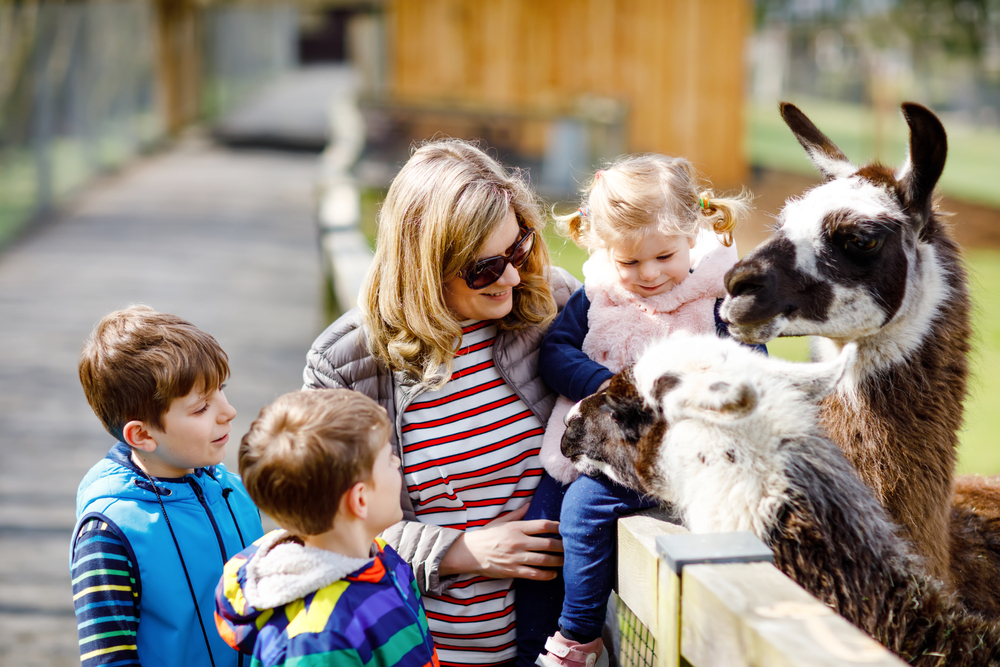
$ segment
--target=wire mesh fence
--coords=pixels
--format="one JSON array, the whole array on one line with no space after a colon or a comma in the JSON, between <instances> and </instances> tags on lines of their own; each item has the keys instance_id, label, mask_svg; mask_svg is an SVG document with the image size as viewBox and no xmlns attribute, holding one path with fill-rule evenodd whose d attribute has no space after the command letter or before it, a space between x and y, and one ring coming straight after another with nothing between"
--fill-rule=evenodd
<instances>
[{"instance_id":1,"label":"wire mesh fence","mask_svg":"<svg viewBox=\"0 0 1000 667\"><path fill-rule=\"evenodd\" d=\"M654 667L656 663L656 653L655 640L651 632L635 615L620 598L615 595L618 635L618 660L620 667Z\"/></svg>"}]
</instances>

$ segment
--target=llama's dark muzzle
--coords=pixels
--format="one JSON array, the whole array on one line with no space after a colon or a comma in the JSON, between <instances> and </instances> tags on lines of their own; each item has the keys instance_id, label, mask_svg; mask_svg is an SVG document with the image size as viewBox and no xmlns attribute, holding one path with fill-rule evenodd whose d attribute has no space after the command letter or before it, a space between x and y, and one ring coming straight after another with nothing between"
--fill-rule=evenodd
<instances>
[{"instance_id":1,"label":"llama's dark muzzle","mask_svg":"<svg viewBox=\"0 0 1000 667\"><path fill-rule=\"evenodd\" d=\"M767 270L757 262L740 261L725 275L725 285L728 292L722 314L723 318L728 322L741 327L762 325L789 311L789 305L794 311L794 305L780 298L779 277L774 269Z\"/></svg>"}]
</instances>

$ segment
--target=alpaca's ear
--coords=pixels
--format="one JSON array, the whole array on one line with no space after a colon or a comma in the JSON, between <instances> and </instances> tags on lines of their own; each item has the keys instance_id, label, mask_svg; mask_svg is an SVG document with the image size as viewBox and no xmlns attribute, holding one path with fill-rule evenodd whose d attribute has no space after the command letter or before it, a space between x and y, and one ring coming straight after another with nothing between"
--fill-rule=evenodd
<instances>
[{"instance_id":1,"label":"alpaca's ear","mask_svg":"<svg viewBox=\"0 0 1000 667\"><path fill-rule=\"evenodd\" d=\"M840 149L807 118L796 106L784 102L779 104L780 114L808 155L810 160L821 174L828 180L850 176L858 169L851 163Z\"/></svg>"},{"instance_id":2,"label":"alpaca's ear","mask_svg":"<svg viewBox=\"0 0 1000 667\"><path fill-rule=\"evenodd\" d=\"M857 356L857 344L852 342L844 346L837 358L829 362L811 363L799 363L774 360L780 375L788 379L799 389L804 392L810 401L816 402L833 393L846 376L853 370Z\"/></svg>"},{"instance_id":3,"label":"alpaca's ear","mask_svg":"<svg viewBox=\"0 0 1000 667\"><path fill-rule=\"evenodd\" d=\"M701 413L710 413L717 417L728 419L737 419L749 415L757 406L759 398L755 389L747 383L726 381L716 378L705 382L691 383L688 390L683 394L683 404L686 409Z\"/></svg>"}]
</instances>

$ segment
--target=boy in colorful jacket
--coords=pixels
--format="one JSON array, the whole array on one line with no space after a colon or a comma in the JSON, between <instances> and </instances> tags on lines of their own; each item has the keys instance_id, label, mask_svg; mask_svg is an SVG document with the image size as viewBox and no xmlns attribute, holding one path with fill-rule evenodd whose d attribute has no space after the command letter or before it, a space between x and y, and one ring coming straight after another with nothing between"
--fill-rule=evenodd
<instances>
[{"instance_id":1,"label":"boy in colorful jacket","mask_svg":"<svg viewBox=\"0 0 1000 667\"><path fill-rule=\"evenodd\" d=\"M373 667L440 667L411 568L377 534L401 520L399 461L389 443L389 423L386 411L365 395L341 388L287 393L263 409L241 442L238 461L246 489L259 507L284 528L269 533L229 561L216 592L216 626L228 645L253 656L253 667L295 664L363 665Z\"/></svg>"},{"instance_id":2,"label":"boy in colorful jacket","mask_svg":"<svg viewBox=\"0 0 1000 667\"><path fill-rule=\"evenodd\" d=\"M227 357L213 337L176 316L156 312L144 305L113 312L100 321L81 353L79 375L88 402L107 430L119 440L80 482L77 498L77 522L69 555L82 665L236 667L244 661L219 638L213 628L214 590L227 559L263 534L259 515L238 477L221 465L235 412L222 391L229 372Z\"/></svg>"}]
</instances>

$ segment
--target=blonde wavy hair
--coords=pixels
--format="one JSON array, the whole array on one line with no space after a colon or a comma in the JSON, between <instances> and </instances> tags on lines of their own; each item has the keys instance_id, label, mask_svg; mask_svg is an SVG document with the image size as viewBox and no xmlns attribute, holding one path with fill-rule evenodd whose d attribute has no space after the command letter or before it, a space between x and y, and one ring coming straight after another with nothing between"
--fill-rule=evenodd
<instances>
[{"instance_id":1,"label":"blonde wavy hair","mask_svg":"<svg viewBox=\"0 0 1000 667\"><path fill-rule=\"evenodd\" d=\"M450 139L425 143L416 149L391 184L379 214L375 257L361 289L359 302L370 352L391 371L398 371L438 389L450 379L455 349L461 339L460 319L444 302L443 283L477 260L484 245L505 220L512 207L520 225L537 232L532 251L519 270L520 284L514 289L512 311L496 324L504 331L548 324L557 312L547 278L551 258L540 233L545 224L539 204L520 171L510 173L473 143Z\"/></svg>"},{"instance_id":2,"label":"blonde wavy hair","mask_svg":"<svg viewBox=\"0 0 1000 667\"><path fill-rule=\"evenodd\" d=\"M610 249L623 243L631 244L653 229L667 236L695 237L701 229L713 230L725 246L732 246L733 232L740 218L749 211L750 196L744 190L735 196L717 197L706 183L702 182L691 163L682 158L651 154L624 157L596 173L583 190L584 202L575 213L555 217L559 231L581 247L592 252L598 248Z\"/></svg>"}]
</instances>

